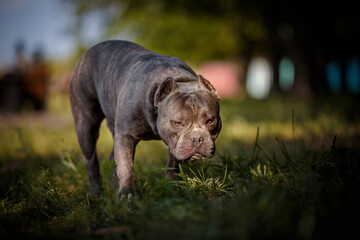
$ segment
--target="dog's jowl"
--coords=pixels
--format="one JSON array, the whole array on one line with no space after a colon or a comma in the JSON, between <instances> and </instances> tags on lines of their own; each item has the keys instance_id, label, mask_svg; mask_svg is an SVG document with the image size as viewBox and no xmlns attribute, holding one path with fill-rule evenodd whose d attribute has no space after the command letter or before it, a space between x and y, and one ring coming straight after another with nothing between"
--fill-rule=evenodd
<instances>
[{"instance_id":1,"label":"dog's jowl","mask_svg":"<svg viewBox=\"0 0 360 240\"><path fill-rule=\"evenodd\" d=\"M179 162L185 160L193 161L203 156L209 158L213 157L215 150L215 141L221 129L221 120L219 114L219 98L215 89L208 80L197 74L179 58L165 56L152 52L136 44L125 41L107 41L98 44L91 48L82 56L77 64L72 77L70 87L70 98L79 144L84 155L86 168L88 173L90 194L97 194L101 192L99 165L96 152L96 143L98 138L100 122L106 117L107 125L114 137L114 144L111 158L115 159L116 171L119 181L119 195L130 197L135 191L134 159L135 147L140 140L161 139L169 148L166 176L175 180Z\"/></svg>"}]
</instances>

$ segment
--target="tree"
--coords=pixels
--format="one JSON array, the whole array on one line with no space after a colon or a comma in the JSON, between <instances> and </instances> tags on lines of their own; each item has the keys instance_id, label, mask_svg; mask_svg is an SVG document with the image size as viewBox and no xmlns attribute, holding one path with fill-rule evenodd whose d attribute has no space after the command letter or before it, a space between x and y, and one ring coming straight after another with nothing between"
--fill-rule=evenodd
<instances>
[{"instance_id":1,"label":"tree","mask_svg":"<svg viewBox=\"0 0 360 240\"><path fill-rule=\"evenodd\" d=\"M157 52L168 55L178 56L184 60L191 62L195 64L208 59L220 59L236 57L240 55L249 55L254 47L259 41L263 41L265 32L262 23L256 18L238 11L239 7L236 1L209 1L205 0L195 1L186 0L178 1L154 0L155 1L136 0L132 1L128 0L112 1L108 0L102 1L91 1L81 0L79 1L71 1L75 8L79 21L88 14L94 11L98 11L103 13L104 18L105 37L111 37L116 36L121 32L125 32L137 42Z\"/></svg>"},{"instance_id":2,"label":"tree","mask_svg":"<svg viewBox=\"0 0 360 240\"><path fill-rule=\"evenodd\" d=\"M279 90L278 75L277 71L280 60L283 56L288 56L293 59L296 71L295 86L310 87L315 92L326 92L325 64L328 59L335 58L344 61L354 55L359 55L360 34L359 30L360 16L357 12L356 2L345 0L340 3L336 2L316 2L312 1L258 0L247 1L235 0L154 0L150 1L142 0L66 0L73 4L80 23L83 17L92 12L101 12L104 19L104 38L116 36L121 32L125 33L137 42L161 54L177 56L186 61L195 64L211 59L225 59L241 57L246 60L250 59L253 54L260 53L268 57L273 65L275 80L274 88Z\"/></svg>"}]
</instances>

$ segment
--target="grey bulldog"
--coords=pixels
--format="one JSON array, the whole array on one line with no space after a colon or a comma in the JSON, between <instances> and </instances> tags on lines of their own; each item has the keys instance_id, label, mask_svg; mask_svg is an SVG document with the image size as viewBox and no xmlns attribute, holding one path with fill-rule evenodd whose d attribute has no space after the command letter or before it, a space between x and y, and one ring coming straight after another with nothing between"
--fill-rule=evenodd
<instances>
[{"instance_id":1,"label":"grey bulldog","mask_svg":"<svg viewBox=\"0 0 360 240\"><path fill-rule=\"evenodd\" d=\"M214 142L221 130L221 120L219 114L219 98L215 89L209 81L194 72L191 68L178 58L165 56L150 51L136 44L125 41L107 41L98 44L88 50L79 60L74 71L70 85L70 98L77 136L82 151L85 157L85 163L88 174L90 194L95 195L101 192L99 165L96 150L96 144L99 134L99 127L103 119L106 118L108 127L113 135L114 144L110 159L114 159L116 164L116 173L119 180L119 195L131 197L135 190L134 158L135 148L139 140L161 139L169 148L166 176L175 181L178 170L179 162L185 160L195 160L203 156L209 158L213 157L215 150Z\"/></svg>"}]
</instances>

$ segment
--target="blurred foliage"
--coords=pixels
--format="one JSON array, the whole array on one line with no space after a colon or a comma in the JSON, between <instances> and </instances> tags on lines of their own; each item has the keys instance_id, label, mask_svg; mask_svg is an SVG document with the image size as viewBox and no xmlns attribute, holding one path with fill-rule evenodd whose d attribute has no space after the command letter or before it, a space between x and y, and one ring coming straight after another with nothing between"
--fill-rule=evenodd
<instances>
[{"instance_id":1,"label":"blurred foliage","mask_svg":"<svg viewBox=\"0 0 360 240\"><path fill-rule=\"evenodd\" d=\"M97 42L89 42L81 33L88 23L87 19L99 19L101 27L97 41L112 39L123 39L133 41L161 54L179 57L193 67L205 61L214 60L230 60L242 65L245 70L251 58L258 55L266 57L272 65L274 78L272 92L281 92L279 85L279 72L278 67L282 57L288 57L293 61L295 69L295 87L292 92L301 96L307 96L312 93L330 93L326 77L326 63L331 60L337 60L343 69L349 60L360 55L360 32L352 30L359 28L360 16L357 12L357 6L355 1L346 0L339 2L290 1L280 0L269 1L257 0L250 1L238 0L201 0L197 1L185 0L156 0L152 1L142 0L103 0L63 0L72 6L78 21L74 33L78 38L79 46L76 59L89 47ZM347 93L347 89L343 87L342 92Z\"/></svg>"},{"instance_id":2,"label":"blurred foliage","mask_svg":"<svg viewBox=\"0 0 360 240\"><path fill-rule=\"evenodd\" d=\"M209 59L221 59L235 57L251 51L251 43L264 41L266 33L260 15L239 1L191 1L187 0L177 1L158 0L154 1L139 0L131 1L126 0L116 1L75 1L67 0L74 5L79 21L80 29L82 20L88 15L94 12L99 12L103 19L104 34L107 38L117 36L126 36L140 44L162 54L177 56L186 61L197 63Z\"/></svg>"},{"instance_id":3,"label":"blurred foliage","mask_svg":"<svg viewBox=\"0 0 360 240\"><path fill-rule=\"evenodd\" d=\"M203 60L244 56L249 57L253 54L260 51L264 54L271 54L275 47L280 52L297 42L297 48L307 51L301 54L305 56L315 54L330 50L333 57L339 55L342 49L347 55L349 50L358 52L358 48L356 43L359 38L358 32L352 30L358 28L359 16L356 12L356 2L346 0L339 3L319 3L311 1L299 1L291 2L282 0L268 1L258 0L250 1L226 0L201 0L197 1L185 0L156 0L152 1L142 0L100 0L63 0L73 5L79 21L77 26L81 29L85 17L95 13L102 18L102 23L104 38L109 38L119 36L125 36L159 53L178 56L186 61L198 62ZM314 54L309 50L317 50ZM291 54L300 54L296 51ZM317 62L308 62L315 65Z\"/></svg>"}]
</instances>

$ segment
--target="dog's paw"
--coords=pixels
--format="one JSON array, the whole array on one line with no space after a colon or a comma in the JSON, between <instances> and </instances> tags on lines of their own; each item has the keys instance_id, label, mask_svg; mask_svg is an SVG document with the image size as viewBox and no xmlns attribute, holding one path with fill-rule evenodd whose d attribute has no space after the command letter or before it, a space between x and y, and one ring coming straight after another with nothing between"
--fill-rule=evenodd
<instances>
[{"instance_id":1,"label":"dog's paw","mask_svg":"<svg viewBox=\"0 0 360 240\"><path fill-rule=\"evenodd\" d=\"M130 201L134 199L134 197L133 193L121 193L123 194L119 194L119 196L120 200L125 201Z\"/></svg>"},{"instance_id":2,"label":"dog's paw","mask_svg":"<svg viewBox=\"0 0 360 240\"><path fill-rule=\"evenodd\" d=\"M102 187L100 186L102 185L97 185L95 186L90 186L89 189L89 193L88 191L89 196L93 197L97 197L101 195L103 191Z\"/></svg>"},{"instance_id":3,"label":"dog's paw","mask_svg":"<svg viewBox=\"0 0 360 240\"><path fill-rule=\"evenodd\" d=\"M119 196L120 200L125 200L129 201L133 200L136 197L135 190L134 191L131 187L130 189L120 189L118 193L118 198Z\"/></svg>"},{"instance_id":4,"label":"dog's paw","mask_svg":"<svg viewBox=\"0 0 360 240\"><path fill-rule=\"evenodd\" d=\"M172 170L167 171L165 173L165 177L170 181L176 181L180 180L180 178L176 172Z\"/></svg>"}]
</instances>

